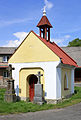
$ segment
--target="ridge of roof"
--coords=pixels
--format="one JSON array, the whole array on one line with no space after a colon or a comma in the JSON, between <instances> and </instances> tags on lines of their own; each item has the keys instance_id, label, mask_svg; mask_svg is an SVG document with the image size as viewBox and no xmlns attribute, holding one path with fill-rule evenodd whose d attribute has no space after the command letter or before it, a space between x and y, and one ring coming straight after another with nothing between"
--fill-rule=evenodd
<instances>
[{"instance_id":1,"label":"ridge of roof","mask_svg":"<svg viewBox=\"0 0 81 120\"><path fill-rule=\"evenodd\" d=\"M39 36L33 31L30 32L33 32L46 46L47 44L47 47L53 51L57 56L61 58L63 63L66 64L72 65L78 67L77 63L75 62L77 61L75 61L65 52L56 44L54 42L52 43L47 41L43 38L42 38Z\"/></svg>"},{"instance_id":2,"label":"ridge of roof","mask_svg":"<svg viewBox=\"0 0 81 120\"><path fill-rule=\"evenodd\" d=\"M52 29L52 26L49 21L47 17L46 16L42 16L42 17L38 24L37 23L37 27L39 27L43 25L47 25L51 27Z\"/></svg>"}]
</instances>

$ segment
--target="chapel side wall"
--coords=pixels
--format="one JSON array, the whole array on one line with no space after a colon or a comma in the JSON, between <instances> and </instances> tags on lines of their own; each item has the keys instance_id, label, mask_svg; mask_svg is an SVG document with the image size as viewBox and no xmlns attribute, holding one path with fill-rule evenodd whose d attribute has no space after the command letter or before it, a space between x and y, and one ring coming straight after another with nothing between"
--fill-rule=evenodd
<instances>
[{"instance_id":1,"label":"chapel side wall","mask_svg":"<svg viewBox=\"0 0 81 120\"><path fill-rule=\"evenodd\" d=\"M61 79L61 83L62 87L61 90L62 98L63 98L71 94L71 88L72 78L71 73L71 69L67 68L62 68L61 75L62 73ZM64 90L64 77L67 72L68 82L68 89L66 90Z\"/></svg>"}]
</instances>

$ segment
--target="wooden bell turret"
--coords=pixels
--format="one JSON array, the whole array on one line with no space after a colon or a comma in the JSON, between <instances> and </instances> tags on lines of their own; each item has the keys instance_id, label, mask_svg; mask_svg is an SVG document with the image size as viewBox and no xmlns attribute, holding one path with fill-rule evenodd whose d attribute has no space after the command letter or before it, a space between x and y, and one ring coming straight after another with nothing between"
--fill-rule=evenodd
<instances>
[{"instance_id":1,"label":"wooden bell turret","mask_svg":"<svg viewBox=\"0 0 81 120\"><path fill-rule=\"evenodd\" d=\"M43 15L37 26L38 28L39 26L39 30L40 36L41 37L47 40L48 41L50 41L50 28L52 28L52 26L49 21L47 17L46 16L46 12L44 7Z\"/></svg>"}]
</instances>

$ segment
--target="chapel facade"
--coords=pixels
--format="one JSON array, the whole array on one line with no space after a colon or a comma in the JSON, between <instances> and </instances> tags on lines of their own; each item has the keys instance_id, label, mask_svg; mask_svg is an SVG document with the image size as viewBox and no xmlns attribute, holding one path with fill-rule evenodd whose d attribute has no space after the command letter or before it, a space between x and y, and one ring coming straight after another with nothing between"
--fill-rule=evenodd
<instances>
[{"instance_id":1,"label":"chapel facade","mask_svg":"<svg viewBox=\"0 0 81 120\"><path fill-rule=\"evenodd\" d=\"M38 84L38 77L37 75L40 71L40 82L43 86L43 97L47 102L59 100L63 98L67 97L73 94L74 92L74 70L76 66L77 68L77 63L69 56L58 46L53 42L50 41L50 30L52 27L46 15L46 11L44 9L43 14L43 15L37 26L38 28L39 26L39 35L37 35L34 31L30 31L29 33L23 41L19 46L11 57L8 62L9 65L10 63L15 70L12 71L12 76L15 81L15 88L18 87L19 87L19 94L18 94L21 99L21 100L25 100L29 99L32 102L34 99L35 92L34 89L34 85L37 84Z\"/></svg>"}]
</instances>

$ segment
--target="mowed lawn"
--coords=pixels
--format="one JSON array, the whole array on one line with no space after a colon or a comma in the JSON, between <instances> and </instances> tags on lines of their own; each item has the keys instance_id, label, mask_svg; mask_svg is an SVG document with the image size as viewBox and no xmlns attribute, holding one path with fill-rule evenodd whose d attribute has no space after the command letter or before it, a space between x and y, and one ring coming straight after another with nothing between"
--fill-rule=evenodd
<instances>
[{"instance_id":1,"label":"mowed lawn","mask_svg":"<svg viewBox=\"0 0 81 120\"><path fill-rule=\"evenodd\" d=\"M60 103L55 105L51 104L46 104L46 103L42 105L39 105L26 102L22 101L17 102L13 103L10 103L4 102L4 99L5 89L0 89L0 115L4 114L8 114L21 113L32 112L44 110L53 109L66 107L71 105L76 104L80 102L81 102L81 87L75 87L75 94L70 98L66 100L64 100L64 101Z\"/></svg>"}]
</instances>

